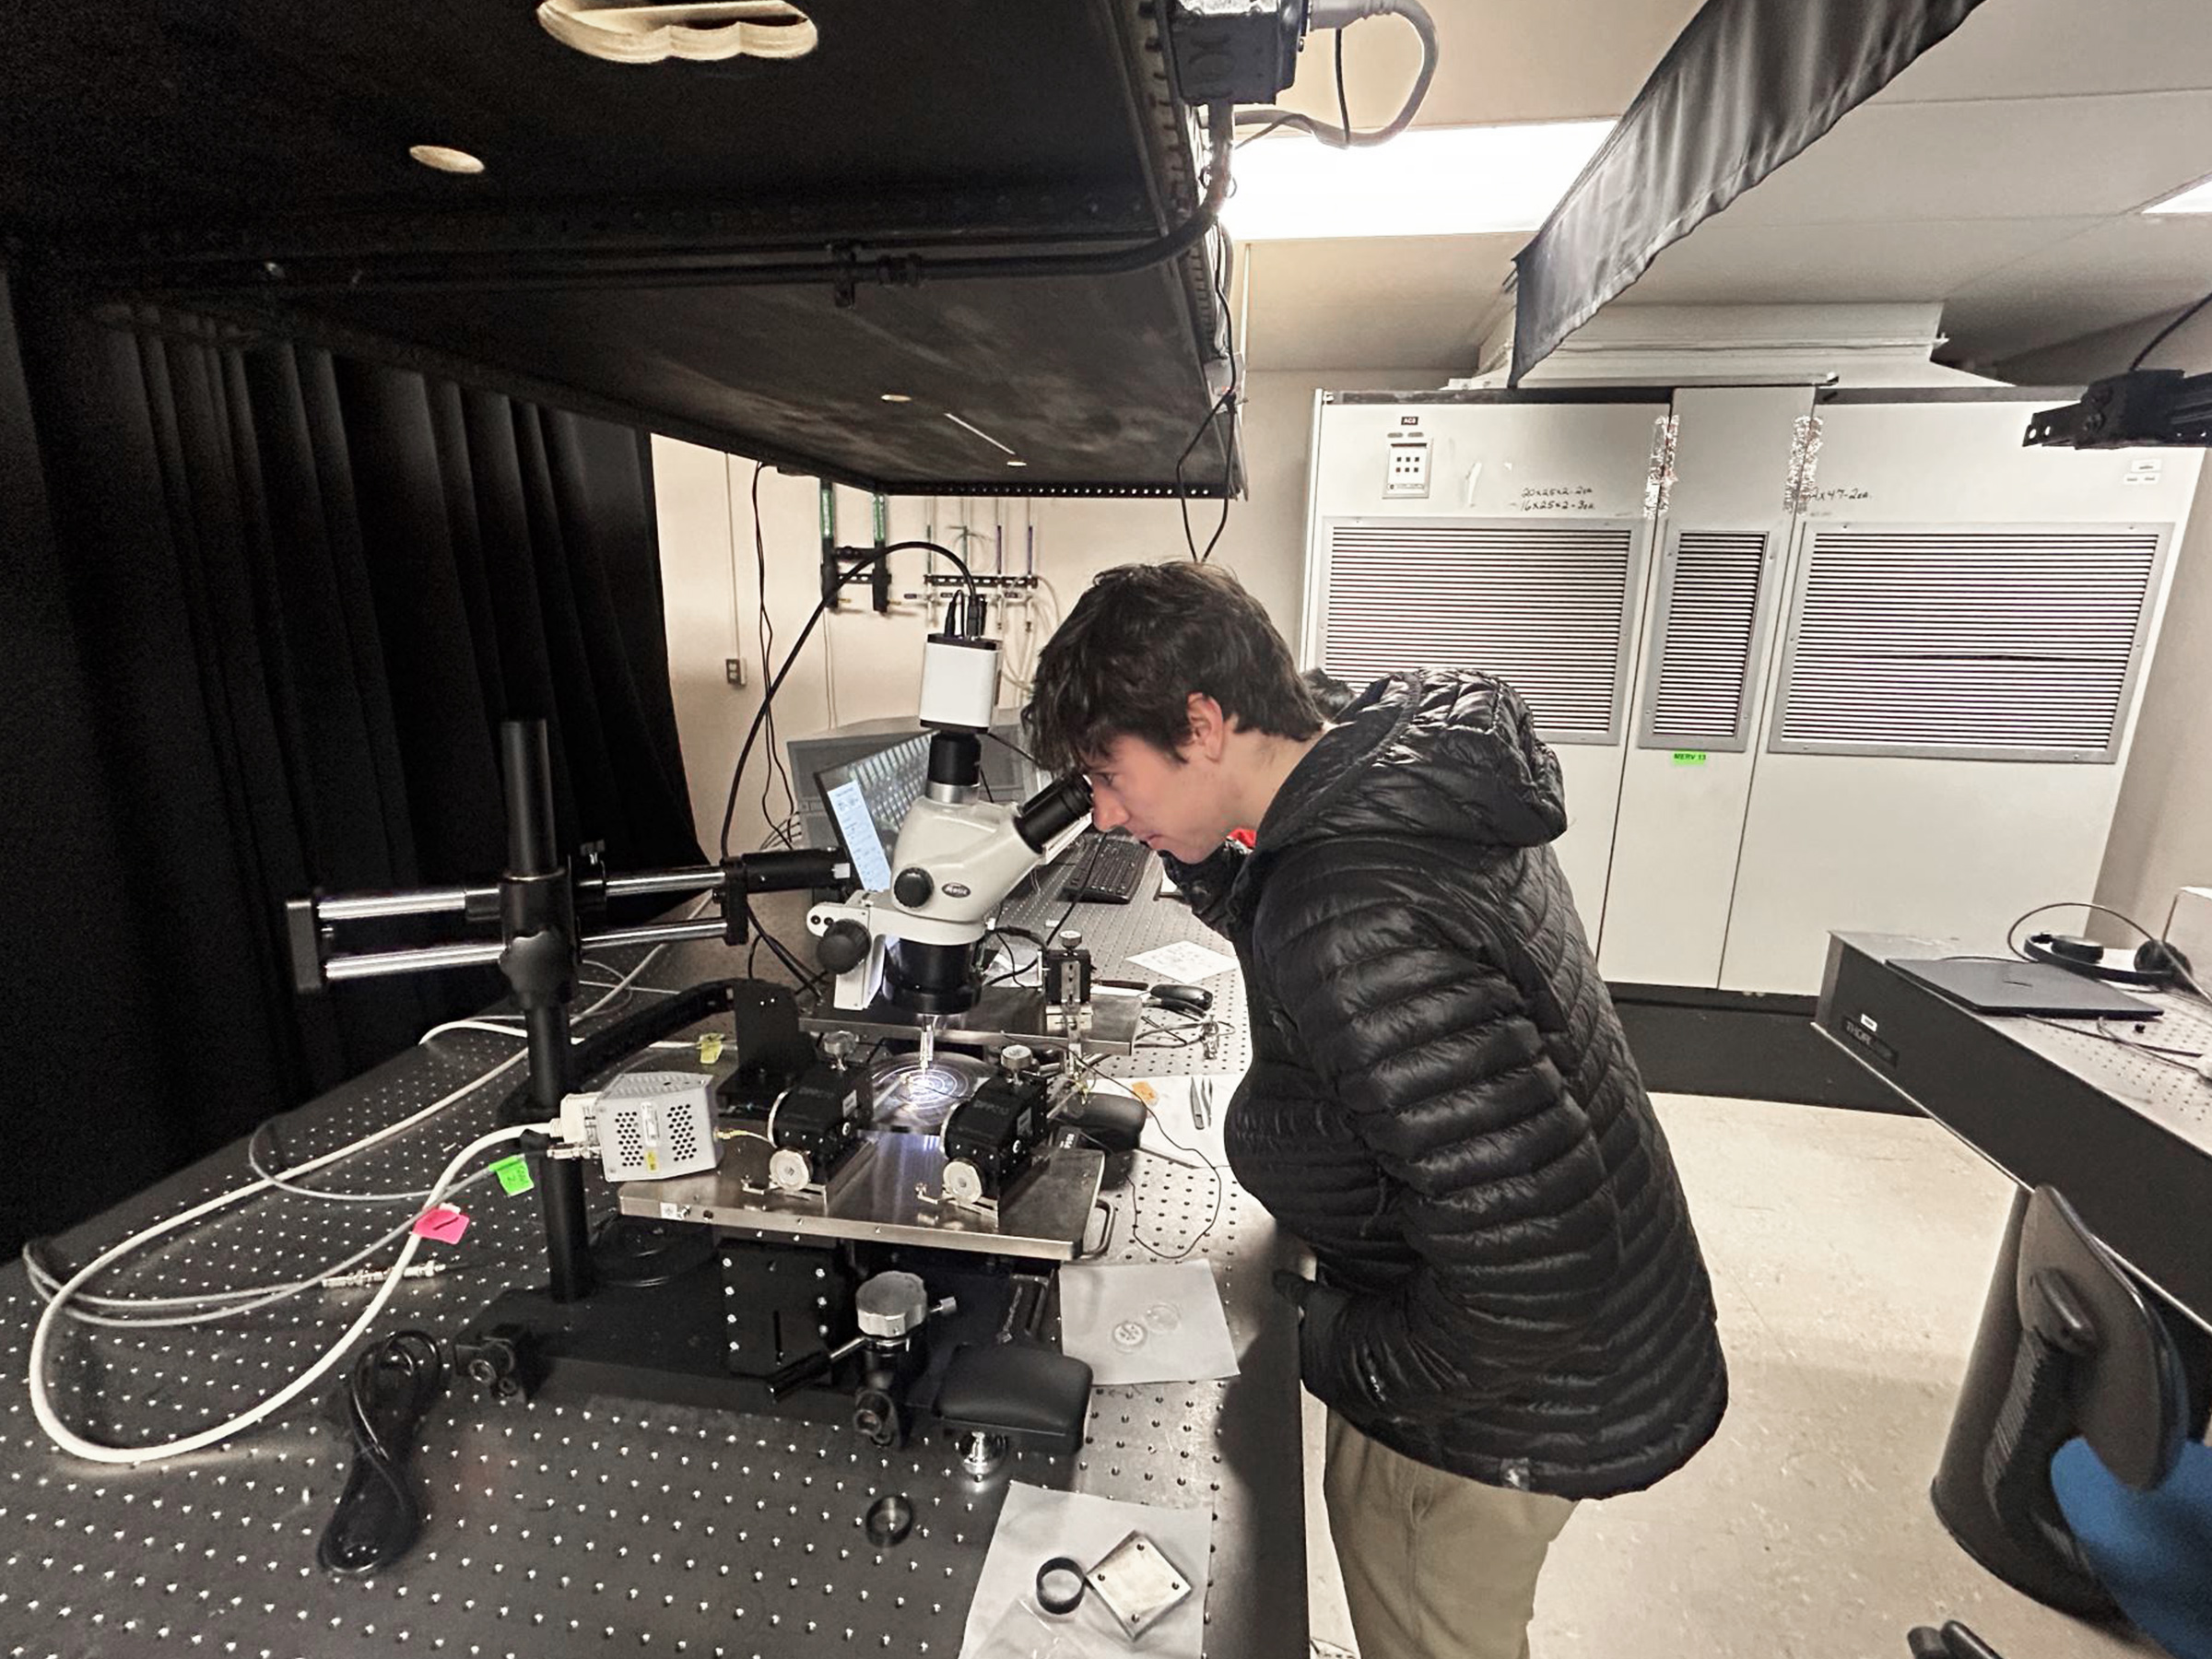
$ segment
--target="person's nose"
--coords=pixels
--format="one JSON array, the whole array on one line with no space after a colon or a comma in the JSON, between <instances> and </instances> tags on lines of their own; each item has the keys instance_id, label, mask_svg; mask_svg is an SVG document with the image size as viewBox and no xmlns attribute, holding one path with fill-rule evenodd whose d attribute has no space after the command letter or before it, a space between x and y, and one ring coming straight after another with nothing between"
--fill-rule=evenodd
<instances>
[{"instance_id":1,"label":"person's nose","mask_svg":"<svg viewBox=\"0 0 2212 1659\"><path fill-rule=\"evenodd\" d=\"M1110 831L1127 823L1130 817L1112 792L1094 787L1092 817L1094 827L1101 832Z\"/></svg>"}]
</instances>

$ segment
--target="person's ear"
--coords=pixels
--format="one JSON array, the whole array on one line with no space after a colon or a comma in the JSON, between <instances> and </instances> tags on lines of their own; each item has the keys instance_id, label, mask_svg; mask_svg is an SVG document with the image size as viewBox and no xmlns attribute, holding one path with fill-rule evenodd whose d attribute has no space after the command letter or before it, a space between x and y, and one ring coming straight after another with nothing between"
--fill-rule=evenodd
<instances>
[{"instance_id":1,"label":"person's ear","mask_svg":"<svg viewBox=\"0 0 2212 1659\"><path fill-rule=\"evenodd\" d=\"M1219 761L1224 751L1230 728L1228 718L1217 700L1201 693L1191 693L1187 700L1190 736L1182 751L1186 759L1203 759L1209 761Z\"/></svg>"}]
</instances>

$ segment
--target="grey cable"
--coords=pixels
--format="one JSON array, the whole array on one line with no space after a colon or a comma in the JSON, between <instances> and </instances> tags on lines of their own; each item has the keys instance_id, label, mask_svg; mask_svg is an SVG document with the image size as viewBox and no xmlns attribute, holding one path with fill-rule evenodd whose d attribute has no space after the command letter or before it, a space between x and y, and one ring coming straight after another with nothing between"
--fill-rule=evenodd
<instances>
[{"instance_id":1,"label":"grey cable","mask_svg":"<svg viewBox=\"0 0 2212 1659\"><path fill-rule=\"evenodd\" d=\"M1366 133L1353 132L1301 113L1272 106L1237 111L1234 120L1237 126L1291 127L1334 148L1367 147L1386 142L1408 127L1426 98L1438 65L1439 50L1434 20L1418 0L1316 0L1310 20L1312 28L1341 29L1372 16L1393 15L1405 18L1419 35L1423 58L1412 88L1397 114L1383 127Z\"/></svg>"},{"instance_id":2,"label":"grey cable","mask_svg":"<svg viewBox=\"0 0 2212 1659\"><path fill-rule=\"evenodd\" d=\"M73 1297L63 1314L77 1323L109 1328L174 1328L207 1324L257 1311L320 1288L324 1279L351 1269L410 1232L417 1219L412 1214L362 1249L303 1280L254 1291L205 1293L207 1298L245 1296L248 1300L193 1313L155 1315L145 1317L113 1317L84 1312L73 1304L83 1297ZM34 1261L26 1246L23 1258L31 1271L32 1285L43 1300L50 1301L63 1281ZM151 1307L195 1303L197 1298L100 1299L101 1305L131 1305ZM489 1166L447 1187L444 1196L451 1196L491 1177L494 1170Z\"/></svg>"}]
</instances>

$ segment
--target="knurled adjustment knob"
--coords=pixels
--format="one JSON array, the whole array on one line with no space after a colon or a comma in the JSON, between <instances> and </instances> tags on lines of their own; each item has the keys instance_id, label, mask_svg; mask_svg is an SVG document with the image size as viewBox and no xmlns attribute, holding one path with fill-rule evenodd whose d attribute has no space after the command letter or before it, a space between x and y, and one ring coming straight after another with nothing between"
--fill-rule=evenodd
<instances>
[{"instance_id":1,"label":"knurled adjustment knob","mask_svg":"<svg viewBox=\"0 0 2212 1659\"><path fill-rule=\"evenodd\" d=\"M830 924L818 939L817 958L830 972L841 974L857 966L867 958L870 947L868 929L853 919L841 919Z\"/></svg>"},{"instance_id":2,"label":"knurled adjustment knob","mask_svg":"<svg viewBox=\"0 0 2212 1659\"><path fill-rule=\"evenodd\" d=\"M926 870L913 865L899 872L893 882L892 893L900 905L910 910L918 909L928 901L935 890L934 882Z\"/></svg>"}]
</instances>

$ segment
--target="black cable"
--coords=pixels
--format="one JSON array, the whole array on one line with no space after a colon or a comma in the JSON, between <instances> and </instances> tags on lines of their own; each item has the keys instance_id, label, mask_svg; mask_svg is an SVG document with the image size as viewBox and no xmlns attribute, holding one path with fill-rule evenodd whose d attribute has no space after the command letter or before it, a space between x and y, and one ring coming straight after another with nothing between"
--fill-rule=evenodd
<instances>
[{"instance_id":1,"label":"black cable","mask_svg":"<svg viewBox=\"0 0 2212 1659\"><path fill-rule=\"evenodd\" d=\"M617 1021L598 1027L572 1045L572 1074L580 1085L658 1041L664 1040L732 1006L728 981L708 981L653 1001ZM519 1080L499 1102L497 1123L532 1123L543 1114L535 1108L530 1079Z\"/></svg>"},{"instance_id":2,"label":"black cable","mask_svg":"<svg viewBox=\"0 0 2212 1659\"><path fill-rule=\"evenodd\" d=\"M1027 750L1001 735L994 730L986 729L983 735L1019 756L1041 771L1046 771L1041 761Z\"/></svg>"},{"instance_id":3,"label":"black cable","mask_svg":"<svg viewBox=\"0 0 2212 1659\"><path fill-rule=\"evenodd\" d=\"M746 902L747 917L756 944L765 942L782 965L792 974L795 988L802 992L817 991L827 977L826 973L810 971L795 957L760 921L748 898ZM748 976L751 971L748 952Z\"/></svg>"},{"instance_id":4,"label":"black cable","mask_svg":"<svg viewBox=\"0 0 2212 1659\"><path fill-rule=\"evenodd\" d=\"M1149 1042L1139 1040L1135 1045L1139 1048L1160 1050L1195 1046L1204 1043L1216 1017L1211 1011L1201 1013L1161 1006L1142 1009L1140 1013L1158 1013L1173 1015L1190 1023L1179 1030L1157 1025L1144 1026L1144 1032L1169 1041Z\"/></svg>"},{"instance_id":5,"label":"black cable","mask_svg":"<svg viewBox=\"0 0 2212 1659\"><path fill-rule=\"evenodd\" d=\"M316 1559L324 1571L361 1577L380 1571L404 1557L420 1533L421 1515L406 1467L418 1429L443 1389L447 1370L438 1340L419 1330L403 1330L371 1346L357 1359L342 1394L345 1422L356 1448L347 1484L317 1545Z\"/></svg>"},{"instance_id":6,"label":"black cable","mask_svg":"<svg viewBox=\"0 0 2212 1659\"><path fill-rule=\"evenodd\" d=\"M1220 512L1215 529L1199 559L1200 563L1207 563L1225 531L1231 502L1231 472L1233 465L1235 429L1241 390L1241 369L1237 356L1235 320L1228 293L1234 263L1234 244L1224 235L1224 257L1216 271L1216 290L1222 308L1230 356L1230 382L1222 402L1227 427L1220 441L1223 455L1223 484Z\"/></svg>"},{"instance_id":7,"label":"black cable","mask_svg":"<svg viewBox=\"0 0 2212 1659\"><path fill-rule=\"evenodd\" d=\"M1104 1085L1136 1100L1149 1121L1168 1144L1206 1171L1213 1182L1214 1196L1209 1220L1180 1254L1169 1255L1143 1239L1137 1231L1136 1186L1130 1186L1131 1241L1159 1260L1173 1263L1187 1260L1218 1223L1225 1196L1225 1184L1221 1171L1198 1150L1182 1144L1169 1133L1153 1105L1135 1089L1116 1080L1094 1076L1089 1080L1093 1086ZM1136 1149L1174 1164L1177 1160L1140 1145Z\"/></svg>"},{"instance_id":8,"label":"black cable","mask_svg":"<svg viewBox=\"0 0 2212 1659\"><path fill-rule=\"evenodd\" d=\"M1060 253L1022 252L977 254L972 239L957 253L924 253L886 245L833 244L828 257L771 261L680 251L665 264L640 264L626 252L587 260L588 268L554 270L526 263L538 250L471 260L463 271L449 258L411 265L389 257L369 268L357 255L324 263L286 261L283 280L287 293L390 293L473 291L491 286L504 292L578 289L827 286L851 295L863 287L915 288L926 282L988 281L1066 277L1092 279L1150 270L1179 259L1200 242L1215 222L1220 200L1210 194L1174 229L1139 242ZM1209 127L1219 152L1230 149L1233 106L1223 100L1207 106ZM1033 248L1036 236L1016 232L982 245ZM194 276L192 286L201 288L241 273L217 265L212 279ZM265 287L271 279L259 258L247 269ZM1413 0L1398 0L1398 10L1410 7Z\"/></svg>"},{"instance_id":9,"label":"black cable","mask_svg":"<svg viewBox=\"0 0 2212 1659\"><path fill-rule=\"evenodd\" d=\"M2101 1030L2102 1020L2099 1018L2096 1030L2038 1014L2021 1014L2017 1017L2077 1035L2092 1037L2114 1045L2144 1054L2147 1058L2197 1076L2195 1062L2204 1056L2188 1051L2164 1049L2155 1045L2135 1041Z\"/></svg>"},{"instance_id":10,"label":"black cable","mask_svg":"<svg viewBox=\"0 0 2212 1659\"><path fill-rule=\"evenodd\" d=\"M761 672L764 681L771 672L775 636L768 602L764 529L760 500L760 481L767 464L757 462L752 478L750 495L755 546L759 600L758 618ZM779 751L778 735L772 712L768 715L767 731L771 776L763 781L760 801L763 820L776 822L771 803L771 789L779 777L786 802L786 817L797 810L795 792L787 766Z\"/></svg>"},{"instance_id":11,"label":"black cable","mask_svg":"<svg viewBox=\"0 0 2212 1659\"><path fill-rule=\"evenodd\" d=\"M2134 1039L2109 1030L2110 1016L2097 1016L2095 1021L2099 1034L2111 1041L2143 1050L2147 1053L2176 1057L2194 1062L2205 1057L2203 1052L2172 1047L2139 1040L2147 1029L2147 1023L2139 1018L2135 1024L2139 1038Z\"/></svg>"},{"instance_id":12,"label":"black cable","mask_svg":"<svg viewBox=\"0 0 2212 1659\"><path fill-rule=\"evenodd\" d=\"M1020 974L1041 963L1043 946L1033 935L1023 929L1006 929L994 926L986 930L985 937L997 936L1006 947L1006 953L1011 965L1004 971L986 982L987 986L1018 980ZM1012 947L1012 935L1019 935L1036 946L1038 954L1026 962L1018 961Z\"/></svg>"},{"instance_id":13,"label":"black cable","mask_svg":"<svg viewBox=\"0 0 2212 1659\"><path fill-rule=\"evenodd\" d=\"M729 857L730 834L746 766L777 694L839 590L834 589L818 600L784 661L764 690L761 705L750 724L733 773L721 830L720 853L724 860ZM932 540L915 539L893 543L882 547L865 550L845 574L854 574L900 550L924 549L943 556L961 572L973 601L977 592L973 574L962 558Z\"/></svg>"},{"instance_id":14,"label":"black cable","mask_svg":"<svg viewBox=\"0 0 2212 1659\"><path fill-rule=\"evenodd\" d=\"M2212 292L2208 292L2158 332L2136 355L2129 366L2129 373L2138 370L2152 352L2178 329L2190 321L2212 302Z\"/></svg>"},{"instance_id":15,"label":"black cable","mask_svg":"<svg viewBox=\"0 0 2212 1659\"><path fill-rule=\"evenodd\" d=\"M1142 1104L1147 1118L1170 1145L1197 1162L1212 1178L1214 1195L1209 1220L1179 1254L1169 1255L1140 1237L1137 1230L1136 1186L1130 1188L1132 1241L1160 1261L1172 1262L1187 1261L1218 1223L1226 1188L1220 1171L1196 1150L1183 1146L1168 1134L1155 1110L1132 1089L1127 1091ZM1179 1161L1141 1145L1137 1148L1173 1165Z\"/></svg>"},{"instance_id":16,"label":"black cable","mask_svg":"<svg viewBox=\"0 0 2212 1659\"><path fill-rule=\"evenodd\" d=\"M1209 408L1180 454L1175 468L1178 505L1187 547L1194 562L1206 562L1226 524L1230 500L1233 443L1227 432L1220 437L1223 463L1221 516L1203 555L1198 547L1192 528L1183 476L1190 456L1206 434L1225 419L1233 433L1235 402L1241 386L1236 354L1234 317L1228 300L1229 272L1233 265L1234 245L1223 232L1223 257L1216 263L1214 290L1222 313L1230 367L1230 383Z\"/></svg>"},{"instance_id":17,"label":"black cable","mask_svg":"<svg viewBox=\"0 0 2212 1659\"><path fill-rule=\"evenodd\" d=\"M2110 906L2088 901L2056 901L2033 908L2014 920L2006 930L2006 944L2011 959L2034 961L2015 941L2018 929L2030 919L2052 911L2075 908L2114 917L2139 934L2147 943L2158 945L2163 951L2171 982L2155 988L2187 996L2198 1002L2212 1006L2212 994L2207 994L2194 967L2183 967L2163 934L2155 933L2135 918ZM2168 925L2170 929L2172 912L2170 908Z\"/></svg>"},{"instance_id":18,"label":"black cable","mask_svg":"<svg viewBox=\"0 0 2212 1659\"><path fill-rule=\"evenodd\" d=\"M2147 942L2163 944L2159 936L2127 914L2109 906L2088 901L2055 901L2035 907L2017 917L2006 930L2006 946L2015 958L2025 960L2034 960L2015 941L2019 926L2037 916L2053 911L2075 908L2112 916L2132 928Z\"/></svg>"},{"instance_id":19,"label":"black cable","mask_svg":"<svg viewBox=\"0 0 2212 1659\"><path fill-rule=\"evenodd\" d=\"M699 1232L688 1226L674 1227L665 1222L645 1221L617 1210L605 1215L590 1231L597 1281L627 1288L655 1288L673 1283L704 1259L691 1247ZM634 1253L628 1262L617 1257L608 1247L627 1227Z\"/></svg>"},{"instance_id":20,"label":"black cable","mask_svg":"<svg viewBox=\"0 0 2212 1659\"><path fill-rule=\"evenodd\" d=\"M1353 129L1348 106L1348 97L1346 81L1344 50L1346 29L1339 28L1334 33L1334 64L1335 86L1342 129L1347 135Z\"/></svg>"},{"instance_id":21,"label":"black cable","mask_svg":"<svg viewBox=\"0 0 2212 1659\"><path fill-rule=\"evenodd\" d=\"M1386 142L1407 127L1426 99L1438 62L1438 44L1434 21L1418 0L1390 0L1386 6L1369 15L1394 15L1403 18L1421 38L1422 60L1414 83L1401 109L1385 126L1365 134L1351 130L1347 112L1343 127L1331 127L1326 122L1271 105L1238 111L1234 118L1236 126L1257 126L1267 132L1285 125L1293 126L1333 148L1366 147ZM1344 24L1324 25L1336 29L1339 54L1345 28L1362 19L1356 18Z\"/></svg>"},{"instance_id":22,"label":"black cable","mask_svg":"<svg viewBox=\"0 0 2212 1659\"><path fill-rule=\"evenodd\" d=\"M1205 556L1200 554L1191 524L1183 472L1192 454L1207 432L1226 417L1233 432L1235 399L1239 387L1235 346L1234 318L1228 302L1226 272L1233 262L1234 245L1224 229L1218 231L1223 256L1214 263L1214 289L1221 312L1225 342L1229 354L1230 380L1222 394L1216 398L1178 456L1174 471L1179 513L1191 558L1204 563L1226 522L1233 451L1230 436L1223 436L1222 518ZM1208 165L1209 199L1227 194L1229 146L1218 146Z\"/></svg>"},{"instance_id":23,"label":"black cable","mask_svg":"<svg viewBox=\"0 0 2212 1659\"><path fill-rule=\"evenodd\" d=\"M1071 917L1096 865L1096 862L1106 838L1100 834L1094 837L1078 871L1073 877L1072 892L1076 895L1069 899L1058 920L1038 943L1039 956L1034 964L1018 964L985 982L988 986L1013 981L1030 966L1041 963L1049 941L1056 939ZM1023 932L1020 928L1002 931ZM1034 939L1035 935L1024 935Z\"/></svg>"}]
</instances>

